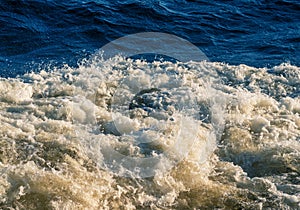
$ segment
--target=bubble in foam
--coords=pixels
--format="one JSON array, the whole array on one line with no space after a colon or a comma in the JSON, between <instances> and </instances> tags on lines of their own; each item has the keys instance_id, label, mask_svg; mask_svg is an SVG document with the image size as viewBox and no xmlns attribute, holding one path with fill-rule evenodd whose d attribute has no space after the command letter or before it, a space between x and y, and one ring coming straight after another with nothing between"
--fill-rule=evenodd
<instances>
[{"instance_id":1,"label":"bubble in foam","mask_svg":"<svg viewBox=\"0 0 300 210\"><path fill-rule=\"evenodd\" d=\"M105 168L120 176L147 177L153 177L157 171L166 172L187 156L194 146L198 147L197 161L202 162L206 160L213 150L216 143L216 135L212 135L223 125L216 114L221 112L220 107L216 107L219 102L215 100L217 93L210 85L211 77L210 70L194 63L189 60L200 61L208 60L204 53L200 51L197 47L185 40L170 34L150 32L152 33L142 33L126 36L111 42L100 49L103 59L96 61L104 64L92 64L92 66L107 66L111 71L107 73L115 76L116 85L112 98L109 103L109 107L111 114L111 119L104 123L105 133L116 136L114 141L103 139L99 140L99 148ZM79 123L96 124L96 112L90 110L95 108L87 101L74 101L74 116L73 120ZM173 58L178 62L160 61L147 62L128 58L146 53L152 53ZM211 134L203 135L199 134L204 123L203 115L208 116L213 127L204 131ZM99 95L95 93L88 96L89 100L94 100L94 105ZM113 60L120 55L126 58L117 63ZM94 82L84 82L84 86L92 85ZM214 78L214 82L218 82L218 78ZM123 67L119 66L126 63Z\"/></svg>"}]
</instances>

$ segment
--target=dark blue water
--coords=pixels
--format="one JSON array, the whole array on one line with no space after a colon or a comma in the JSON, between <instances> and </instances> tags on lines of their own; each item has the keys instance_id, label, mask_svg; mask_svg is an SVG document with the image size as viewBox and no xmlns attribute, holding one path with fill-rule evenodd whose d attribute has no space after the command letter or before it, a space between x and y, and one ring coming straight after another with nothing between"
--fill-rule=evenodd
<instances>
[{"instance_id":1,"label":"dark blue water","mask_svg":"<svg viewBox=\"0 0 300 210\"><path fill-rule=\"evenodd\" d=\"M103 0L85 1L75 0L71 1L51 0L0 0L0 77L13 77L28 71L37 71L44 66L59 65L66 63L73 66L80 60L87 57L108 42L128 34L152 31L170 33L188 40L199 47L211 61L219 61L231 64L245 64L257 67L273 66L285 62L300 66L300 4L298 0L291 0L271 1L267 0L215 1L179 0L137 0L115 1Z\"/></svg>"}]
</instances>

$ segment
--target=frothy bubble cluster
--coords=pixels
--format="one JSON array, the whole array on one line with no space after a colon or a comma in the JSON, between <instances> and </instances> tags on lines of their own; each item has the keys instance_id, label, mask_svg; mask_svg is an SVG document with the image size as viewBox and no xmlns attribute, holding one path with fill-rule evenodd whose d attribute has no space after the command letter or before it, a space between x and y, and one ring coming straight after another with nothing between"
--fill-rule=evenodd
<instances>
[{"instance_id":1,"label":"frothy bubble cluster","mask_svg":"<svg viewBox=\"0 0 300 210\"><path fill-rule=\"evenodd\" d=\"M101 141L99 146L103 157L105 168L120 176L153 177L157 171L166 172L187 156L195 144L199 146L199 162L204 161L213 150L216 140L217 133L221 131L222 124L220 118L213 115L222 113L220 107L217 108L216 95L217 91L213 91L218 80L216 75L210 75L209 69L191 70L190 66L193 66L193 61L204 62L208 60L204 53L188 41L173 35L162 33L149 32L134 34L120 38L109 43L100 49L102 59L106 60L121 55L125 60L138 55L149 54L161 55L175 59L177 63L161 60L150 63L137 60L133 66L126 66L118 78L109 107L111 115L111 122L104 124L105 132L119 137L118 143L114 144L108 141ZM207 138L199 138L199 127L209 117L215 127L208 129ZM94 124L98 121L93 117L94 109L93 108L86 114L85 122ZM74 108L74 116L79 115L76 111L76 106L85 106L88 102L78 102ZM90 99L94 105L101 95L97 95ZM198 80L202 80L202 85L199 85ZM187 69L184 65L190 65ZM178 62L183 63L178 66Z\"/></svg>"}]
</instances>

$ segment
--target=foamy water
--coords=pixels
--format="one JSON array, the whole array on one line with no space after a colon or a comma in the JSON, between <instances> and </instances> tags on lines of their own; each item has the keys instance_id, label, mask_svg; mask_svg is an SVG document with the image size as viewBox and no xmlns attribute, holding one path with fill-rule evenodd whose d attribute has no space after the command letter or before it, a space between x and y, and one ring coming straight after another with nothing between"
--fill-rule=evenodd
<instances>
[{"instance_id":1,"label":"foamy water","mask_svg":"<svg viewBox=\"0 0 300 210\"><path fill-rule=\"evenodd\" d=\"M96 56L86 61L77 68L65 67L37 73L29 73L14 79L0 79L0 142L1 146L0 161L0 204L2 209L93 209L213 209L296 209L300 208L300 187L299 183L300 159L300 100L299 96L300 80L300 68L286 63L272 68L256 68L244 65L233 66L222 63L204 61L183 63L134 61L117 57L105 61Z\"/></svg>"}]
</instances>

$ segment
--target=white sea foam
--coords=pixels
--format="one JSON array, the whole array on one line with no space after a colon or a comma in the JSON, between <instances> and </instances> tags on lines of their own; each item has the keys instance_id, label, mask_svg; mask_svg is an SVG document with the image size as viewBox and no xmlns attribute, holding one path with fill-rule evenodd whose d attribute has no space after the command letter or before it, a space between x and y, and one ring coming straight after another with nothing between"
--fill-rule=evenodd
<instances>
[{"instance_id":1,"label":"white sea foam","mask_svg":"<svg viewBox=\"0 0 300 210\"><path fill-rule=\"evenodd\" d=\"M293 209L299 208L300 134L299 99L299 67L284 63L271 69L250 67L243 65L235 66L214 62L198 62L182 63L133 61L118 57L105 61L96 56L81 64L78 68L64 67L51 72L30 73L15 79L0 79L0 172L0 208L92 209L124 208L128 209L145 208L155 209L164 208L190 209L195 208L225 208L260 209L264 208ZM160 89L151 92L138 98L137 93L153 88ZM147 178L142 175L153 175ZM136 96L136 101L131 101Z\"/></svg>"}]
</instances>

